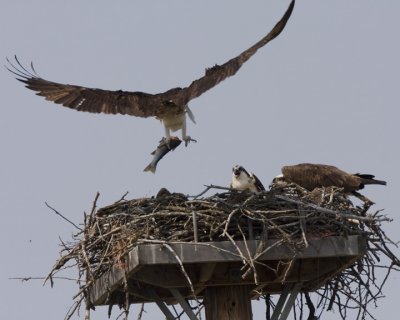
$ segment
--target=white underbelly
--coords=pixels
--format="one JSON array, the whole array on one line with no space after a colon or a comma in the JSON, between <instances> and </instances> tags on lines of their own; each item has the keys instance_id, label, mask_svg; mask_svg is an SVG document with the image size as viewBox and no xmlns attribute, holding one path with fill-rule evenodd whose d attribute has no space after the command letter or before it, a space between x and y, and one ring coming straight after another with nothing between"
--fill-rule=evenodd
<instances>
[{"instance_id":1,"label":"white underbelly","mask_svg":"<svg viewBox=\"0 0 400 320\"><path fill-rule=\"evenodd\" d=\"M231 182L231 188L235 189L236 190L243 191L248 190L252 192L257 192L257 189L252 181L248 178L243 178L239 177L238 179L233 179Z\"/></svg>"},{"instance_id":2,"label":"white underbelly","mask_svg":"<svg viewBox=\"0 0 400 320\"><path fill-rule=\"evenodd\" d=\"M169 116L162 118L162 121L165 126L166 127L170 130L174 132L175 131L182 129L185 119L185 113L184 113L176 115L170 116Z\"/></svg>"}]
</instances>

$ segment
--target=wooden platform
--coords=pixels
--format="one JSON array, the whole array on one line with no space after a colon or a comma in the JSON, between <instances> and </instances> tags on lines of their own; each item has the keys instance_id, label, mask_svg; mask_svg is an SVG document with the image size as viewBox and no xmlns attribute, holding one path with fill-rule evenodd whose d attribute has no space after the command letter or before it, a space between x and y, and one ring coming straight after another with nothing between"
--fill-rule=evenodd
<instances>
[{"instance_id":1,"label":"wooden platform","mask_svg":"<svg viewBox=\"0 0 400 320\"><path fill-rule=\"evenodd\" d=\"M347 237L328 237L320 239L310 240L308 247L301 248L294 251L291 247L276 240L268 240L263 245L264 250L270 248L257 259L257 285L253 272L249 272L243 277L247 269L243 268L242 257L238 254L239 250L246 257L253 257L262 251L259 247L261 241L253 240L244 242L238 240L235 245L231 242L188 243L162 244L141 244L131 250L125 262L125 268L114 266L112 271L102 276L95 284L90 293L90 299L93 305L113 304L126 299L124 288L128 290L130 303L154 302L154 296L168 303L176 303L176 297L173 293L177 291L185 298L194 297L187 279L182 271L182 266L189 277L197 297L201 298L206 287L241 285L251 286L253 299L259 295L253 289L267 293L281 293L285 284L302 282L302 290L311 291L321 287L325 282L361 258L366 253L366 240L360 236L349 236Z\"/></svg>"}]
</instances>

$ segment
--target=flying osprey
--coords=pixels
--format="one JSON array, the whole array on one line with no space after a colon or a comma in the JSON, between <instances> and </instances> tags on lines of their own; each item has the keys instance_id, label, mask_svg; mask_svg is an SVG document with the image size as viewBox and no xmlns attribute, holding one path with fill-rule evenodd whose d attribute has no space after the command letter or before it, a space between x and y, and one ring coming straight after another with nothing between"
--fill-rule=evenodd
<instances>
[{"instance_id":1,"label":"flying osprey","mask_svg":"<svg viewBox=\"0 0 400 320\"><path fill-rule=\"evenodd\" d=\"M272 183L278 185L282 183L295 183L308 190L311 191L316 188L336 186L337 187L342 188L345 193L354 193L359 190L364 188L365 185L372 184L386 185L386 181L376 180L374 179L374 175L368 174L351 174L341 170L334 166L321 164L302 163L297 165L287 166L281 167L282 175L277 176Z\"/></svg>"},{"instance_id":2,"label":"flying osprey","mask_svg":"<svg viewBox=\"0 0 400 320\"><path fill-rule=\"evenodd\" d=\"M76 110L96 113L121 114L147 118L154 117L162 121L165 128L165 135L168 141L171 137L170 132L182 130L182 138L187 144L191 139L186 132L186 113L194 123L194 118L188 107L189 102L215 86L227 78L234 75L246 61L250 59L259 49L278 36L284 28L293 10L295 0L292 0L284 16L267 35L255 44L234 58L221 65L217 65L206 70L204 76L192 82L188 87L182 88L177 87L162 93L152 94L141 92L111 91L58 83L46 80L40 77L31 64L31 72L23 67L15 56L16 64L12 63L7 59L10 65L9 71L17 75L19 81L25 83L27 88L37 92L37 95L42 96L48 100Z\"/></svg>"},{"instance_id":3,"label":"flying osprey","mask_svg":"<svg viewBox=\"0 0 400 320\"><path fill-rule=\"evenodd\" d=\"M252 173L247 172L242 166L237 165L232 168L232 178L230 186L231 189L234 189L239 191L243 191L260 192L265 190L265 189L263 185L259 179Z\"/></svg>"}]
</instances>

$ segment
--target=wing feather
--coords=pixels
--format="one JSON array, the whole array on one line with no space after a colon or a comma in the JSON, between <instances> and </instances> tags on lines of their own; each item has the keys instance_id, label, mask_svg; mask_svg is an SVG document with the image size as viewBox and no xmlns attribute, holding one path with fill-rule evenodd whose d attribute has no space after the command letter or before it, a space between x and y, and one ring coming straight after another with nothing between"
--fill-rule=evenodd
<instances>
[{"instance_id":1,"label":"wing feather","mask_svg":"<svg viewBox=\"0 0 400 320\"><path fill-rule=\"evenodd\" d=\"M284 176L289 182L293 182L300 185L308 190L312 191L315 188L332 186L343 187L346 191L349 189L355 189L359 185L359 181L355 180L353 175L351 175L344 171L337 168L337 167L329 165L319 164L302 163L295 165L282 167L282 172Z\"/></svg>"},{"instance_id":2,"label":"wing feather","mask_svg":"<svg viewBox=\"0 0 400 320\"><path fill-rule=\"evenodd\" d=\"M95 113L118 114L126 114L134 116L143 117L157 116L161 112L165 112L162 107L166 106L162 103L163 98L168 99L168 94L164 98L162 94L155 95L142 92L114 91L90 88L74 85L64 84L46 80L38 76L31 63L32 72L22 66L17 57L15 56L16 65L7 59L10 66L9 71L16 75L18 80L24 83L27 88L37 92L36 94L43 97L47 100L75 110Z\"/></svg>"},{"instance_id":3,"label":"wing feather","mask_svg":"<svg viewBox=\"0 0 400 320\"><path fill-rule=\"evenodd\" d=\"M254 179L255 183L255 185L258 191L265 191L265 187L264 186L260 180L256 175L252 173L253 174L251 174Z\"/></svg>"},{"instance_id":4,"label":"wing feather","mask_svg":"<svg viewBox=\"0 0 400 320\"><path fill-rule=\"evenodd\" d=\"M156 94L150 94L142 92L112 91L59 83L46 80L38 76L31 62L31 71L24 67L15 55L15 64L7 60L9 64L8 70L17 76L17 80L23 82L27 88L37 92L37 95L44 97L45 99L75 110L95 113L118 114L124 114L141 117L147 117L154 116L162 118L167 113L175 113L184 112L189 101L199 96L215 86L227 78L234 75L246 61L252 57L259 49L275 38L281 33L292 13L295 2L295 0L292 0L285 14L270 32L262 39L239 55L220 66L217 65L207 70L204 76L194 81L187 88L174 88L162 93Z\"/></svg>"},{"instance_id":5,"label":"wing feather","mask_svg":"<svg viewBox=\"0 0 400 320\"><path fill-rule=\"evenodd\" d=\"M292 0L287 10L281 19L267 35L255 44L236 57L233 58L221 65L215 65L214 67L207 69L204 76L194 81L187 87L183 89L179 97L180 99L179 104L185 105L191 100L198 97L202 94L215 86L227 78L234 75L246 61L250 59L257 51L279 35L283 30L292 13L295 4L295 0Z\"/></svg>"}]
</instances>

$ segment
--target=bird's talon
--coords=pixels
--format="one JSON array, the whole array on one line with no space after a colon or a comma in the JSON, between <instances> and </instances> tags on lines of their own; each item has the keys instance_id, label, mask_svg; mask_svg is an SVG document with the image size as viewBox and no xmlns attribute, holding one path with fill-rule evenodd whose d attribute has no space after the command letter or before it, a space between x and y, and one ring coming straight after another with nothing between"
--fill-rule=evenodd
<instances>
[{"instance_id":1,"label":"bird's talon","mask_svg":"<svg viewBox=\"0 0 400 320\"><path fill-rule=\"evenodd\" d=\"M188 136L189 137L187 137L183 139L185 142L185 147L187 147L191 141L192 142L197 143L197 140L193 139L192 138Z\"/></svg>"}]
</instances>

